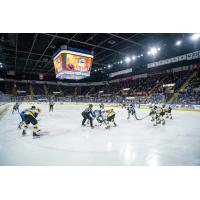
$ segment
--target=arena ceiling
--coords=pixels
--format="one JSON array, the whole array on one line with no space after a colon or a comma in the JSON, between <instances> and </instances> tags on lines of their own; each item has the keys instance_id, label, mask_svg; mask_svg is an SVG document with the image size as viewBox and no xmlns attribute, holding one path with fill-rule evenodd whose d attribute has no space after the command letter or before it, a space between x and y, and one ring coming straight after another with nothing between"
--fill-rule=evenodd
<instances>
[{"instance_id":1,"label":"arena ceiling","mask_svg":"<svg viewBox=\"0 0 200 200\"><path fill-rule=\"evenodd\" d=\"M13 70L18 73L25 74L34 74L43 73L47 75L55 75L53 64L53 54L58 50L61 45L68 45L68 46L86 50L90 50L94 51L94 56L92 72L93 73L99 69L113 70L106 67L110 64L116 63L127 56L136 55L143 55L145 56L141 59L151 63L152 59L146 55L149 48L156 45L163 50L160 56L163 57L169 56L175 54L179 54L189 49L189 47L187 43L183 45L181 49L175 48L174 44L176 40L186 38L189 34L177 33L179 34L143 33L0 33L0 61L7 70Z\"/></svg>"}]
</instances>

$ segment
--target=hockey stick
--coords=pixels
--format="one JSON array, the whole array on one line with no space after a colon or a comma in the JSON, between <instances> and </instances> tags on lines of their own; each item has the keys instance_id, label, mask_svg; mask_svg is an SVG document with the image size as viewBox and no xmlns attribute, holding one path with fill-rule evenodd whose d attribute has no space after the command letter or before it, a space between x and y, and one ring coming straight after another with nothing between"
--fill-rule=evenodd
<instances>
[{"instance_id":1,"label":"hockey stick","mask_svg":"<svg viewBox=\"0 0 200 200\"><path fill-rule=\"evenodd\" d=\"M149 115L146 116L142 118L137 119L139 118L135 118L138 120L142 120L148 117Z\"/></svg>"}]
</instances>

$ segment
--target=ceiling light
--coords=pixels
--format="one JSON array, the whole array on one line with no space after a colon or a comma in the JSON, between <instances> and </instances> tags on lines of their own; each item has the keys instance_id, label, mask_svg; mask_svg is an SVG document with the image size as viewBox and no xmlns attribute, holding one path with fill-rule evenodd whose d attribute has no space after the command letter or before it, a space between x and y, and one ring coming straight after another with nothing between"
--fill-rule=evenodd
<instances>
[{"instance_id":1,"label":"ceiling light","mask_svg":"<svg viewBox=\"0 0 200 200\"><path fill-rule=\"evenodd\" d=\"M111 65L108 65L108 68L111 68Z\"/></svg>"},{"instance_id":2,"label":"ceiling light","mask_svg":"<svg viewBox=\"0 0 200 200\"><path fill-rule=\"evenodd\" d=\"M156 48L154 47L150 49L150 52L149 50L147 54L149 55L153 55L153 56L157 54L158 51L160 51L160 48Z\"/></svg>"},{"instance_id":3,"label":"ceiling light","mask_svg":"<svg viewBox=\"0 0 200 200\"><path fill-rule=\"evenodd\" d=\"M155 55L157 53L157 49L155 48L151 48L150 52L151 52L152 55Z\"/></svg>"},{"instance_id":4,"label":"ceiling light","mask_svg":"<svg viewBox=\"0 0 200 200\"><path fill-rule=\"evenodd\" d=\"M143 54L141 54L141 57L143 57Z\"/></svg>"},{"instance_id":5,"label":"ceiling light","mask_svg":"<svg viewBox=\"0 0 200 200\"><path fill-rule=\"evenodd\" d=\"M182 42L183 41L179 40L176 42L176 46L180 46Z\"/></svg>"},{"instance_id":6,"label":"ceiling light","mask_svg":"<svg viewBox=\"0 0 200 200\"><path fill-rule=\"evenodd\" d=\"M121 60L120 63L121 64L124 62Z\"/></svg>"},{"instance_id":7,"label":"ceiling light","mask_svg":"<svg viewBox=\"0 0 200 200\"><path fill-rule=\"evenodd\" d=\"M129 63L130 62L130 58L128 57L126 57L125 60L126 63Z\"/></svg>"},{"instance_id":8,"label":"ceiling light","mask_svg":"<svg viewBox=\"0 0 200 200\"><path fill-rule=\"evenodd\" d=\"M200 38L200 34L193 34L191 37L192 40L198 40Z\"/></svg>"},{"instance_id":9,"label":"ceiling light","mask_svg":"<svg viewBox=\"0 0 200 200\"><path fill-rule=\"evenodd\" d=\"M132 56L132 59L135 60L136 58L136 56Z\"/></svg>"}]
</instances>

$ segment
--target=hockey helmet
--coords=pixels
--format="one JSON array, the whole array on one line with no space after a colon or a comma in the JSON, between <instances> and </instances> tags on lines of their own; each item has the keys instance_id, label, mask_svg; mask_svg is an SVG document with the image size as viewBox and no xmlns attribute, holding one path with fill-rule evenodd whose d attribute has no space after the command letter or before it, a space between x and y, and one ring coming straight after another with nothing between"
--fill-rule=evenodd
<instances>
[{"instance_id":1,"label":"hockey helmet","mask_svg":"<svg viewBox=\"0 0 200 200\"><path fill-rule=\"evenodd\" d=\"M31 108L32 109L36 109L36 106L33 105Z\"/></svg>"},{"instance_id":2,"label":"hockey helmet","mask_svg":"<svg viewBox=\"0 0 200 200\"><path fill-rule=\"evenodd\" d=\"M92 108L94 106L91 104L89 104L89 107Z\"/></svg>"}]
</instances>

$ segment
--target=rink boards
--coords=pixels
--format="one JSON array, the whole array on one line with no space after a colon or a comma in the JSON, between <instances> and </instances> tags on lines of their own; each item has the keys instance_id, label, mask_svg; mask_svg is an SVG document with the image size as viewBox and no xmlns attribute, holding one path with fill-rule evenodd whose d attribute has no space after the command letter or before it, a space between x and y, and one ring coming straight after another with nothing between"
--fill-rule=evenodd
<instances>
[{"instance_id":1,"label":"rink boards","mask_svg":"<svg viewBox=\"0 0 200 200\"><path fill-rule=\"evenodd\" d=\"M185 105L175 104L171 104L171 106L173 110L182 111L189 111L200 112L200 105ZM95 106L98 106L99 104L100 103L84 102L55 102L55 105L58 106L88 106L89 103L91 103ZM22 105L25 106L29 106L35 104L33 105L43 106L47 106L49 105L48 102L23 102ZM104 103L105 107L110 108L120 108L121 106L121 104L115 103ZM8 105L12 105L15 103L9 103L1 105L0 106L0 113L6 108L7 110ZM140 109L149 109L149 105L147 104L141 104L140 107ZM135 106L138 108L138 105Z\"/></svg>"},{"instance_id":2,"label":"rink boards","mask_svg":"<svg viewBox=\"0 0 200 200\"><path fill-rule=\"evenodd\" d=\"M9 107L9 104L7 103L0 103L0 118L1 116L1 115L5 113Z\"/></svg>"}]
</instances>

